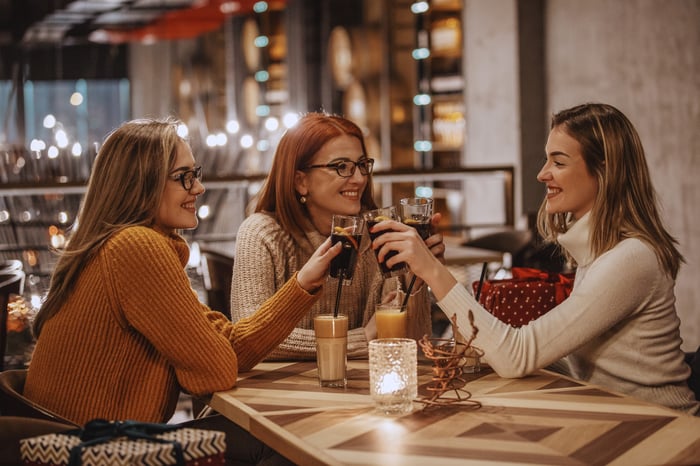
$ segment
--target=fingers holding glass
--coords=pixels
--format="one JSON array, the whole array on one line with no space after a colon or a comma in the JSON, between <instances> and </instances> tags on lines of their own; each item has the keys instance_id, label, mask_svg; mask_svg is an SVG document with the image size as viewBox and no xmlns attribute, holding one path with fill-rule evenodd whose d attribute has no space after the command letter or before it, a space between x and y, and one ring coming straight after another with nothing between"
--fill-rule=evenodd
<instances>
[{"instance_id":1,"label":"fingers holding glass","mask_svg":"<svg viewBox=\"0 0 700 466\"><path fill-rule=\"evenodd\" d=\"M340 253L332 259L330 269L330 277L340 279L345 286L351 284L357 260L359 247L361 243L364 221L361 217L355 216L333 215L331 239L333 246L340 241L343 245Z\"/></svg>"},{"instance_id":2,"label":"fingers holding glass","mask_svg":"<svg viewBox=\"0 0 700 466\"><path fill-rule=\"evenodd\" d=\"M363 213L363 217L366 223L369 234L372 241L391 230L379 230L373 231L373 228L379 223L386 220L391 220L398 221L399 217L395 207L391 206L376 209ZM381 262L378 257L379 252L378 248L375 252L382 274L385 279L394 276L403 274L407 272L407 267L404 262L400 262L390 267L386 265L386 261L398 253L391 250Z\"/></svg>"}]
</instances>

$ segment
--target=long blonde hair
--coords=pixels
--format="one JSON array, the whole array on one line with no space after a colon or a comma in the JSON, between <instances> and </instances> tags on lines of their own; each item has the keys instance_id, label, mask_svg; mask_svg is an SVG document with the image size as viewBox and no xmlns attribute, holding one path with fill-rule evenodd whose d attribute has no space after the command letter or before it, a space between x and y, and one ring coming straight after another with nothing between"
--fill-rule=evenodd
<instances>
[{"instance_id":1,"label":"long blonde hair","mask_svg":"<svg viewBox=\"0 0 700 466\"><path fill-rule=\"evenodd\" d=\"M135 120L125 123L108 135L99 151L92 169L86 192L65 248L60 254L52 276L47 297L35 319L34 332L38 337L45 322L57 313L68 298L82 270L109 237L126 227L141 225L152 226L167 180L168 171L175 161L178 143L183 140L177 134L178 121L170 118L161 120L147 119Z\"/></svg>"},{"instance_id":2,"label":"long blonde hair","mask_svg":"<svg viewBox=\"0 0 700 466\"><path fill-rule=\"evenodd\" d=\"M676 246L678 242L666 230L661 220L655 191L652 184L642 144L637 132L632 124L623 113L611 105L596 103L588 103L561 111L552 117L551 128L557 127L579 142L584 160L589 173L597 179L599 189L591 211L591 250L596 258L611 249L624 238L636 237L646 242L654 251L663 270L675 279L683 259ZM546 214L546 199L539 208L537 223L539 232L547 241L555 241L558 234L567 231L568 213Z\"/></svg>"}]
</instances>

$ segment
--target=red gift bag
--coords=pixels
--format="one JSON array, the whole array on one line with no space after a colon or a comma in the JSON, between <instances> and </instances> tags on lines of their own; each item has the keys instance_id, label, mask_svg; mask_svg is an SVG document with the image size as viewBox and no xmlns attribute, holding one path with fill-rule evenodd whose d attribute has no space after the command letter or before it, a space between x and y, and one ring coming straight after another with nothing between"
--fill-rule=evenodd
<instances>
[{"instance_id":1,"label":"red gift bag","mask_svg":"<svg viewBox=\"0 0 700 466\"><path fill-rule=\"evenodd\" d=\"M522 326L544 314L563 301L570 295L573 285L574 274L566 274L552 273L532 268L513 267L512 270L513 278L498 280L485 280L482 286L479 302L495 316L504 322L516 327ZM476 294L479 284L478 280L472 284Z\"/></svg>"}]
</instances>

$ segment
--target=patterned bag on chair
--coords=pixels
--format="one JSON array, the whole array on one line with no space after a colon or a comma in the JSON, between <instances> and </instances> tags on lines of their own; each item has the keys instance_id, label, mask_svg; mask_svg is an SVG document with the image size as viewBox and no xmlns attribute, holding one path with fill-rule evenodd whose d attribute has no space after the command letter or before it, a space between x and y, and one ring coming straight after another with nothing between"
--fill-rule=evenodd
<instances>
[{"instance_id":1,"label":"patterned bag on chair","mask_svg":"<svg viewBox=\"0 0 700 466\"><path fill-rule=\"evenodd\" d=\"M574 274L566 274L552 273L531 268L514 267L512 270L513 278L498 280L485 280L482 286L479 301L487 310L504 322L516 327L522 326L544 314L563 301L570 295L573 285ZM476 280L473 284L475 295L480 284Z\"/></svg>"}]
</instances>

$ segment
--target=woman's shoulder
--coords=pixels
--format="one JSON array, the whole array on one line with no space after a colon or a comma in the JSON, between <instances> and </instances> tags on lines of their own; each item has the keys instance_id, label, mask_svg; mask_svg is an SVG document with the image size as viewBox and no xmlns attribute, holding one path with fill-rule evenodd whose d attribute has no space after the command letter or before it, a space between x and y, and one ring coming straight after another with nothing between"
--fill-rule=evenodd
<instances>
[{"instance_id":1,"label":"woman's shoulder","mask_svg":"<svg viewBox=\"0 0 700 466\"><path fill-rule=\"evenodd\" d=\"M272 214L265 212L255 212L243 220L239 228L239 231L257 231L262 229L269 230L282 230L281 226Z\"/></svg>"},{"instance_id":2,"label":"woman's shoulder","mask_svg":"<svg viewBox=\"0 0 700 466\"><path fill-rule=\"evenodd\" d=\"M291 235L278 222L274 216L268 213L258 212L251 215L244 220L239 227L237 235L237 241L247 241L251 240L266 243L272 242L277 243L291 240Z\"/></svg>"},{"instance_id":3,"label":"woman's shoulder","mask_svg":"<svg viewBox=\"0 0 700 466\"><path fill-rule=\"evenodd\" d=\"M622 240L613 248L599 257L599 262L607 267L614 269L617 273L621 273L628 277L638 278L643 275L658 276L658 273L661 268L654 250L652 246L648 242L636 237L630 237Z\"/></svg>"},{"instance_id":4,"label":"woman's shoulder","mask_svg":"<svg viewBox=\"0 0 700 466\"><path fill-rule=\"evenodd\" d=\"M121 263L136 263L177 260L184 266L189 258L189 246L183 237L174 232L169 233L147 226L129 226L113 234L105 243L101 250L100 254L108 260L115 260Z\"/></svg>"},{"instance_id":5,"label":"woman's shoulder","mask_svg":"<svg viewBox=\"0 0 700 466\"><path fill-rule=\"evenodd\" d=\"M656 255L652 245L640 238L636 237L628 237L619 242L613 249L617 254L633 260L651 259L655 259Z\"/></svg>"},{"instance_id":6,"label":"woman's shoulder","mask_svg":"<svg viewBox=\"0 0 700 466\"><path fill-rule=\"evenodd\" d=\"M184 239L176 235L168 235L153 228L145 226L130 226L120 230L112 235L106 242L108 249L117 248L121 250L127 249L137 251L145 249L151 251L158 248L172 247L174 243L184 243Z\"/></svg>"},{"instance_id":7,"label":"woman's shoulder","mask_svg":"<svg viewBox=\"0 0 700 466\"><path fill-rule=\"evenodd\" d=\"M239 227L236 237L236 263L240 265L246 258L259 261L264 257L271 257L273 261L281 263L287 258L296 254L297 248L296 244L290 233L281 226L271 214L258 212L251 215L244 220Z\"/></svg>"}]
</instances>

